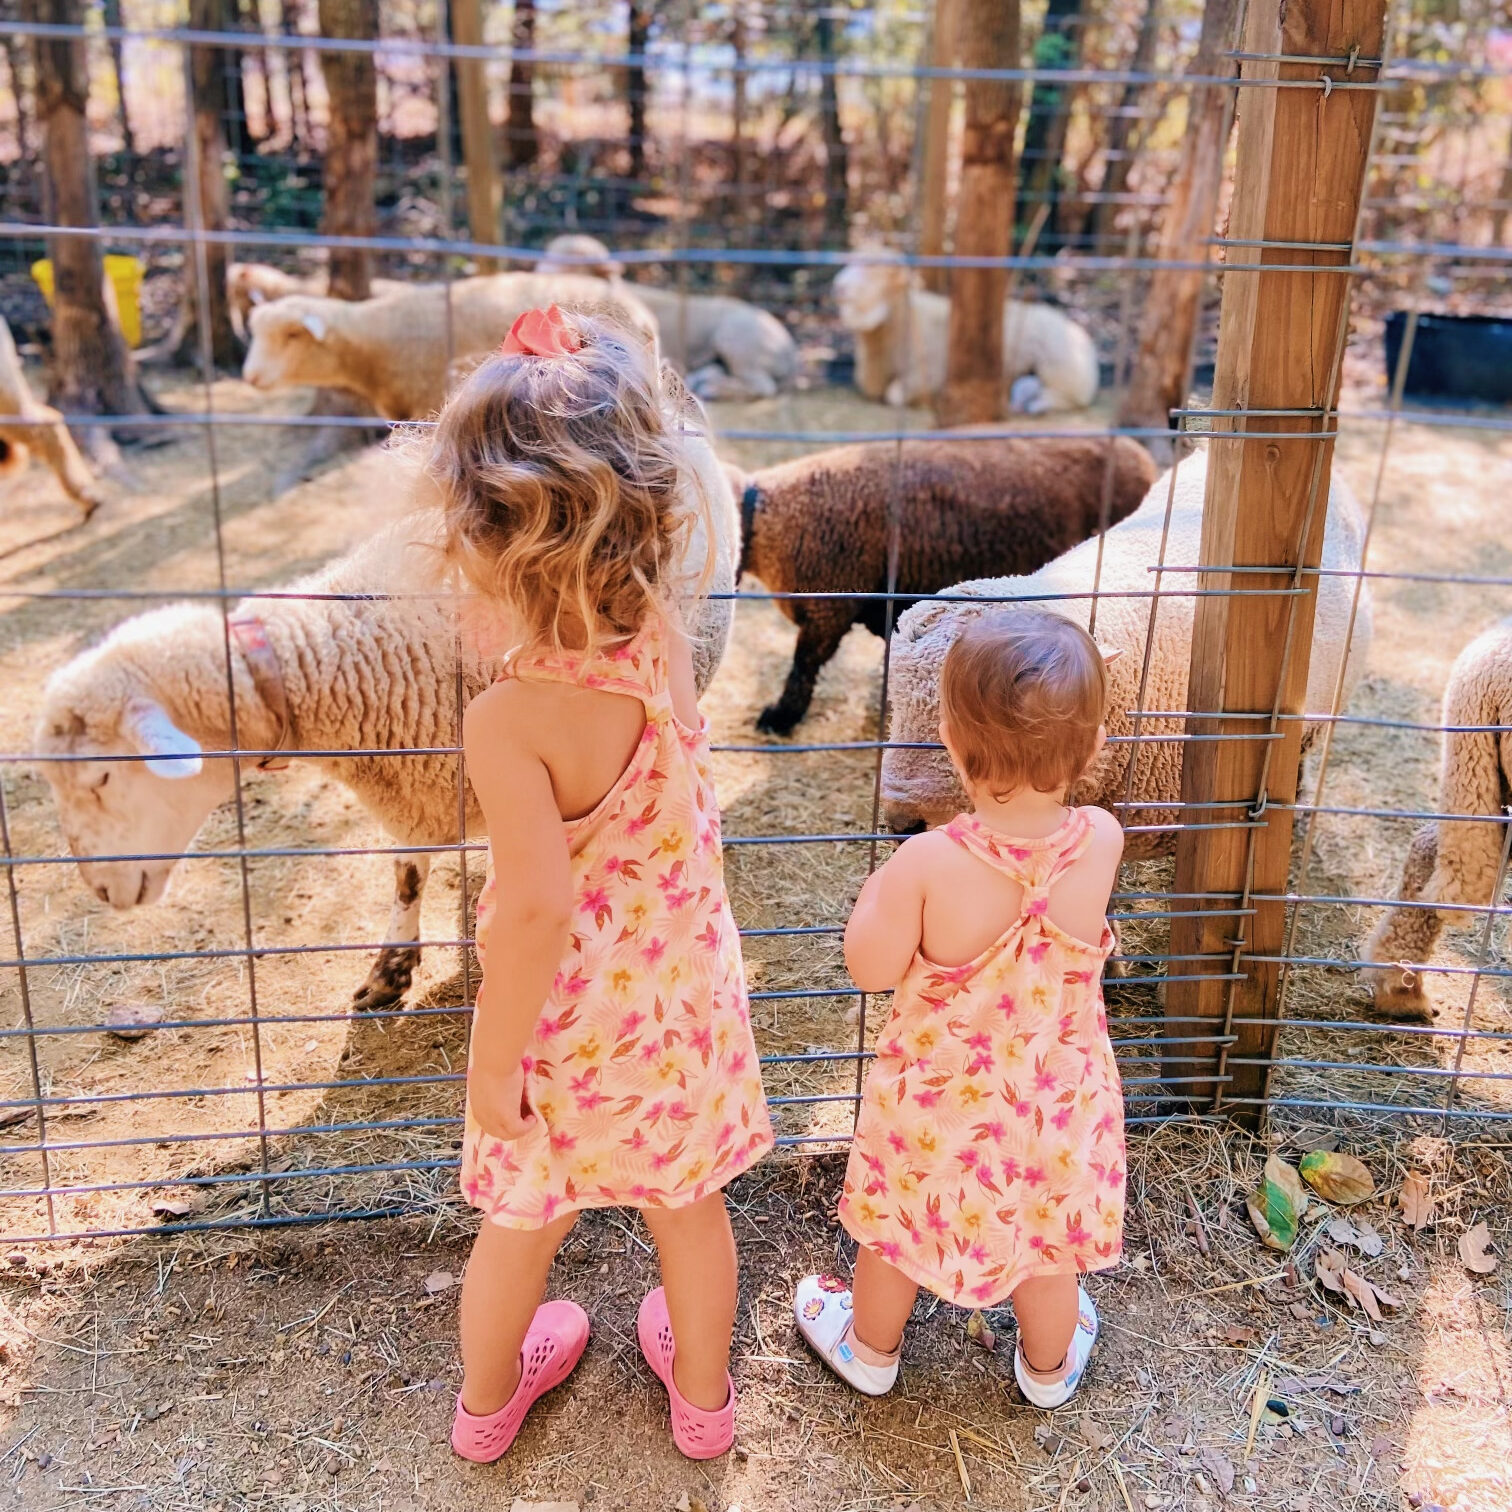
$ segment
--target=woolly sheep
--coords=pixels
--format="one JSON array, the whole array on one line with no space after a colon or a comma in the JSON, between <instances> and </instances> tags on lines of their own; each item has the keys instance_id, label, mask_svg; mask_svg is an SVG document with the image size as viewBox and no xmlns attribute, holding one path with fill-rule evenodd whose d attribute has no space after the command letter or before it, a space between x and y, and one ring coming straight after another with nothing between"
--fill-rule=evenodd
<instances>
[{"instance_id":1,"label":"woolly sheep","mask_svg":"<svg viewBox=\"0 0 1512 1512\"><path fill-rule=\"evenodd\" d=\"M227 265L227 295L233 321L242 332L246 331L251 312L256 306L298 294L324 297L327 293L329 280L325 271L307 275L292 274L267 264L237 262ZM375 278L370 281L371 297L383 297L417 287L430 287L387 278Z\"/></svg>"},{"instance_id":2,"label":"woolly sheep","mask_svg":"<svg viewBox=\"0 0 1512 1512\"><path fill-rule=\"evenodd\" d=\"M684 293L648 284L627 285L651 312L660 326L662 356L685 375L689 389L701 399L737 402L769 397L790 386L798 373L798 352L791 334L774 315L746 301L727 296ZM534 271L543 274L590 270L609 280L620 280L621 270L606 245L594 237L571 233L549 241Z\"/></svg>"},{"instance_id":3,"label":"woolly sheep","mask_svg":"<svg viewBox=\"0 0 1512 1512\"><path fill-rule=\"evenodd\" d=\"M1487 906L1493 904L1505 829L1498 821L1512 800L1512 620L1499 621L1464 648L1453 664L1443 699L1438 813L1482 816L1473 822L1435 821L1415 833L1404 867L1398 897L1409 902ZM1379 963L1363 972L1378 1015L1395 1020L1431 1020L1432 1006L1420 974L1445 923L1470 923L1463 913L1444 914L1431 907L1390 909L1377 924L1362 949L1365 961Z\"/></svg>"},{"instance_id":4,"label":"woolly sheep","mask_svg":"<svg viewBox=\"0 0 1512 1512\"><path fill-rule=\"evenodd\" d=\"M932 594L973 573L1032 570L1097 531L1108 486L1108 518L1116 522L1136 507L1156 474L1146 450L1127 438L1042 440L985 437L844 445L748 474L730 470L742 507L742 566L774 593L884 593L887 587L890 502L897 500L901 514L897 591ZM882 636L887 604L882 600L780 599L777 606L800 628L793 663L780 699L760 714L758 729L789 734L808 709L817 675L855 622Z\"/></svg>"},{"instance_id":5,"label":"woolly sheep","mask_svg":"<svg viewBox=\"0 0 1512 1512\"><path fill-rule=\"evenodd\" d=\"M96 478L77 448L59 411L37 401L30 391L8 324L0 317L0 478L23 471L32 452L50 467L65 491L81 510L86 521L103 500ZM7 424L11 418L29 423Z\"/></svg>"},{"instance_id":6,"label":"woolly sheep","mask_svg":"<svg viewBox=\"0 0 1512 1512\"><path fill-rule=\"evenodd\" d=\"M919 604L901 619L892 643L890 739L895 742L938 741L938 683L945 654L965 621L987 609L1042 608L1087 625L1094 580L1099 588L1095 633L1101 644L1127 652L1109 665L1109 732L1114 738L1132 733L1128 711L1138 707L1139 689L1161 540L1172 483L1170 471L1158 478L1137 510L1108 532L1101 550L1091 539L1031 575L962 582L951 594L1013 599L1013 604L973 606L939 600ZM1144 745L1111 742L1073 792L1073 801L1114 808L1124 800L1131 752L1138 756L1132 800L1171 808L1141 806L1128 817L1132 825L1171 825L1178 819L1182 744L1167 740ZM943 750L891 749L883 755L882 792L887 823L899 831L945 820L962 809L965 799ZM1192 574L1181 572L1162 578L1144 709L1185 709L1193 617ZM1355 584L1343 575L1319 578L1306 708L1330 707ZM1206 477L1206 455L1198 452L1177 466L1164 563L1177 568L1197 565ZM1336 474L1328 501L1322 560L1324 567L1357 567L1363 528L1357 500ZM1367 589L1361 595L1345 688L1353 687L1365 661L1372 631ZM1132 859L1171 849L1174 833L1130 833L1125 853ZM1145 718L1141 734L1180 734L1183 721ZM1305 740L1320 726L1305 726Z\"/></svg>"},{"instance_id":7,"label":"woolly sheep","mask_svg":"<svg viewBox=\"0 0 1512 1512\"><path fill-rule=\"evenodd\" d=\"M852 261L837 275L833 287L842 322L855 334L857 386L864 395L898 407L930 400L945 385L950 303L948 297L924 289L915 271L887 251L866 250L865 261ZM1082 408L1093 403L1099 384L1098 358L1090 335L1067 316L1047 304L1007 301L1004 307L1004 371L1011 385L1012 408L1031 414Z\"/></svg>"},{"instance_id":8,"label":"woolly sheep","mask_svg":"<svg viewBox=\"0 0 1512 1512\"><path fill-rule=\"evenodd\" d=\"M443 599L403 596L427 571L427 545L397 527L286 590L319 596L254 599L233 613L232 664L237 734L243 750L394 750L396 755L306 758L350 789L400 845L441 846L457 841L457 763L447 755L401 755L403 749L449 747L457 737L456 678L458 624ZM232 762L202 754L231 748L223 622L216 608L177 604L133 618L55 673L45 692L34 743L58 808L62 831L87 886L118 910L155 902L210 812L233 795ZM691 441L687 507L696 511L685 567L689 582L725 596L733 591L739 527L728 483L706 441ZM395 855L395 898L381 951L353 1001L366 1011L401 1001L419 961L419 909L431 856L418 852ZM728 643L731 603L729 597L699 599L687 611L699 690L711 680ZM464 700L480 692L499 670L462 635ZM483 820L468 789L467 833L478 836ZM146 861L91 859L122 856L165 857ZM78 760L126 755L142 761Z\"/></svg>"},{"instance_id":9,"label":"woolly sheep","mask_svg":"<svg viewBox=\"0 0 1512 1512\"><path fill-rule=\"evenodd\" d=\"M499 345L516 318L526 310L552 303L608 314L655 344L656 321L627 287L592 277L506 273L459 280L448 289L443 286L406 286L402 292L356 302L296 294L254 308L250 318L251 344L243 366L243 379L262 390L288 385L347 389L361 396L388 420L415 420L434 414L445 400L448 362L486 352Z\"/></svg>"}]
</instances>

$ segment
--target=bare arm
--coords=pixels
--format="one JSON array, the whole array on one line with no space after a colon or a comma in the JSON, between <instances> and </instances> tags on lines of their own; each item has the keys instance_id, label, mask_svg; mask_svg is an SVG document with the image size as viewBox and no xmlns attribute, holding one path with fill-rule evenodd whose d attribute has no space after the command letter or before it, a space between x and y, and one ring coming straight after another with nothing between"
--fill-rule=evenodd
<instances>
[{"instance_id":1,"label":"bare arm","mask_svg":"<svg viewBox=\"0 0 1512 1512\"><path fill-rule=\"evenodd\" d=\"M858 898L845 931L845 957L852 979L865 992L889 991L903 978L921 943L924 894L922 869L917 854L910 854L911 840L867 880Z\"/></svg>"},{"instance_id":2,"label":"bare arm","mask_svg":"<svg viewBox=\"0 0 1512 1512\"><path fill-rule=\"evenodd\" d=\"M530 1123L520 1112L521 1059L566 951L572 904L569 853L549 771L527 737L531 722L518 717L516 689L504 683L483 694L469 706L464 721L464 746L469 776L487 821L495 879L495 907L486 944L487 964L478 995L469 1066L469 1097L475 1118L489 1133L516 1138Z\"/></svg>"},{"instance_id":3,"label":"bare arm","mask_svg":"<svg viewBox=\"0 0 1512 1512\"><path fill-rule=\"evenodd\" d=\"M1100 808L1092 807L1086 810L1093 827L1093 838L1086 851L1051 893L1049 916L1057 926L1075 938L1091 943L1101 941L1109 904L1124 846L1124 832L1112 814Z\"/></svg>"}]
</instances>

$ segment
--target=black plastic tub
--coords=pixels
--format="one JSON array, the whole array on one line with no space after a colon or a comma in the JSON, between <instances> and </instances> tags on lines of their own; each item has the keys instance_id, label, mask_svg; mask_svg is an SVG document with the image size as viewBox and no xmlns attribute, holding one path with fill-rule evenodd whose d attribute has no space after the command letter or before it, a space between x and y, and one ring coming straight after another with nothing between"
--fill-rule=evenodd
<instances>
[{"instance_id":1,"label":"black plastic tub","mask_svg":"<svg viewBox=\"0 0 1512 1512\"><path fill-rule=\"evenodd\" d=\"M1512 403L1512 317L1424 314L1419 315L1403 387L1407 396L1498 404ZM1392 385L1408 319L1406 312L1396 312L1387 317L1385 336L1387 386Z\"/></svg>"}]
</instances>

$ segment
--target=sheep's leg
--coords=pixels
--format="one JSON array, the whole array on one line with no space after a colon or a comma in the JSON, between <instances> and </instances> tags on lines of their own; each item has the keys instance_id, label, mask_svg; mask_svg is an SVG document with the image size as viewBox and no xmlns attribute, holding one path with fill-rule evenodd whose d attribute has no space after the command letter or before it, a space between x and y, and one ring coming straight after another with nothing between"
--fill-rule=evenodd
<instances>
[{"instance_id":1,"label":"sheep's leg","mask_svg":"<svg viewBox=\"0 0 1512 1512\"><path fill-rule=\"evenodd\" d=\"M34 402L26 407L25 416L40 423L23 426L0 426L0 435L13 444L27 448L53 471L64 490L82 510L84 520L88 519L103 500L97 479L79 451L60 413L51 407Z\"/></svg>"},{"instance_id":2,"label":"sheep's leg","mask_svg":"<svg viewBox=\"0 0 1512 1512\"><path fill-rule=\"evenodd\" d=\"M758 731L781 735L788 735L807 714L819 672L838 649L851 622L851 604L820 605L818 614L808 603L797 607L799 634L792 665L780 699L763 710L757 721Z\"/></svg>"},{"instance_id":3,"label":"sheep's leg","mask_svg":"<svg viewBox=\"0 0 1512 1512\"><path fill-rule=\"evenodd\" d=\"M696 397L706 401L743 402L774 396L778 390L776 382L771 375L761 368L748 366L727 368L719 362L713 362L691 372L686 379L688 388Z\"/></svg>"},{"instance_id":4,"label":"sheep's leg","mask_svg":"<svg viewBox=\"0 0 1512 1512\"><path fill-rule=\"evenodd\" d=\"M401 1004L412 982L422 954L418 943L420 931L421 901L431 862L430 854L402 854L395 857L395 895L382 947L363 985L354 993L353 1004L358 1011L369 1012Z\"/></svg>"},{"instance_id":5,"label":"sheep's leg","mask_svg":"<svg viewBox=\"0 0 1512 1512\"><path fill-rule=\"evenodd\" d=\"M1365 970L1362 977L1372 991L1374 1012L1382 1018L1399 1021L1432 1021L1432 1007L1420 973L1409 964L1427 962L1442 928L1442 914L1431 908L1398 908L1390 910L1367 938L1363 953L1366 960L1389 963ZM1438 859L1438 828L1431 823L1415 833L1404 867L1399 896L1404 901L1421 901L1435 871Z\"/></svg>"}]
</instances>

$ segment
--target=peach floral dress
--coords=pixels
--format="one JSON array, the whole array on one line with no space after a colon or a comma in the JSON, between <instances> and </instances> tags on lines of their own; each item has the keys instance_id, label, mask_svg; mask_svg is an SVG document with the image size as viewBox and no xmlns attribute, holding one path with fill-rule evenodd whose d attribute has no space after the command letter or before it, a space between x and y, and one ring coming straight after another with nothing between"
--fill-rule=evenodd
<instances>
[{"instance_id":1,"label":"peach floral dress","mask_svg":"<svg viewBox=\"0 0 1512 1512\"><path fill-rule=\"evenodd\" d=\"M953 841L1024 888L1023 914L978 957L961 967L941 968L918 953L898 988L866 1084L839 1211L847 1232L915 1281L951 1302L976 1307L998 1305L1029 1277L1109 1268L1120 1254L1125 1182L1123 1101L1102 999L1101 972L1114 940L1110 929L1095 946L1068 935L1047 917L1050 888L1091 842L1092 825L1084 810L1073 809L1055 833L1038 840L1014 840L963 814L944 829Z\"/></svg>"},{"instance_id":2,"label":"peach floral dress","mask_svg":"<svg viewBox=\"0 0 1512 1512\"><path fill-rule=\"evenodd\" d=\"M718 807L709 768L707 725L692 731L677 720L670 697L662 620L654 615L632 643L589 658L546 655L511 661L503 676L564 681L641 698L647 711L644 734L624 773L590 815L566 823L576 904L569 947L525 1054L527 1098L538 1119L532 1130L517 1141L503 1142L482 1132L468 1111L460 1166L466 1200L505 1227L538 1229L567 1211L615 1205L673 1207L689 1204L722 1187L771 1149L773 1139L750 1021L740 942L724 888ZM477 949L485 967L495 881L491 864L477 907Z\"/></svg>"}]
</instances>

